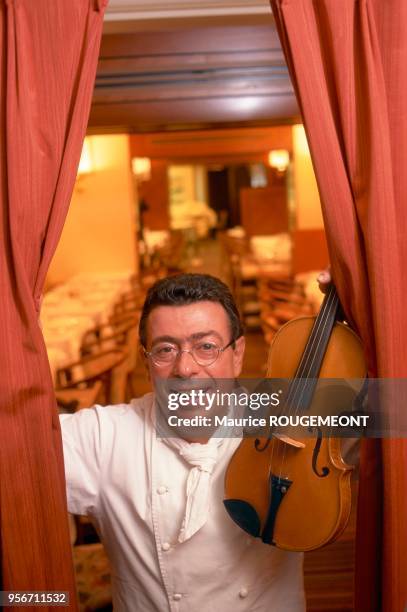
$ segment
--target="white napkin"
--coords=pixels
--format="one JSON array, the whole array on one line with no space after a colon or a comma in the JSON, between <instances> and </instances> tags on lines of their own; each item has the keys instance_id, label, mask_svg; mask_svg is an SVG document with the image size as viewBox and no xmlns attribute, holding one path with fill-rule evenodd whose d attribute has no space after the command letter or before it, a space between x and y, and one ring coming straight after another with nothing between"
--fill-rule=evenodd
<instances>
[{"instance_id":1,"label":"white napkin","mask_svg":"<svg viewBox=\"0 0 407 612\"><path fill-rule=\"evenodd\" d=\"M178 539L181 543L192 537L206 522L208 517L211 479L211 476L218 459L218 451L223 442L223 438L212 438L206 444L194 443L190 443L180 438L163 438L163 442L178 452L183 458L192 468L189 473L187 481L187 488L186 493L187 497L185 513Z\"/></svg>"}]
</instances>

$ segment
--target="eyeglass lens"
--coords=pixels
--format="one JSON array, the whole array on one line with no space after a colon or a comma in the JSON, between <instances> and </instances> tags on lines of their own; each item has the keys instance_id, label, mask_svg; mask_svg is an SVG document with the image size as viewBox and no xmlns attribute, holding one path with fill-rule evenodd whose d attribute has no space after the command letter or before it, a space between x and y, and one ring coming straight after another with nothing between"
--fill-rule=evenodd
<instances>
[{"instance_id":1,"label":"eyeglass lens","mask_svg":"<svg viewBox=\"0 0 407 612\"><path fill-rule=\"evenodd\" d=\"M157 365L173 363L183 351L190 353L199 365L207 365L214 362L220 354L221 347L211 342L205 342L194 345L190 350L182 350L175 346L171 345L158 345L150 352L153 360Z\"/></svg>"}]
</instances>

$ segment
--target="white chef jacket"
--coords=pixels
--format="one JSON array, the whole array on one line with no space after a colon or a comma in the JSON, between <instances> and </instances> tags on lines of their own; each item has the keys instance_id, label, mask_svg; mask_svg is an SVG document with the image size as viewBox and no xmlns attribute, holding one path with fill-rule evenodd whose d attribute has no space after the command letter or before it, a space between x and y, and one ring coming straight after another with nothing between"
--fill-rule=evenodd
<instances>
[{"instance_id":1,"label":"white chef jacket","mask_svg":"<svg viewBox=\"0 0 407 612\"><path fill-rule=\"evenodd\" d=\"M204 526L187 541L179 544L178 537L185 511L187 478L191 468L179 454L156 437L152 417L154 394L148 394L128 405L98 406L61 417L69 512L91 517L103 542L111 564L114 608L116 612L301 612L305 610L302 570L303 554L282 551L248 535L231 520L223 506L225 470L241 439L227 438L219 448L217 465L212 473L209 516Z\"/></svg>"}]
</instances>

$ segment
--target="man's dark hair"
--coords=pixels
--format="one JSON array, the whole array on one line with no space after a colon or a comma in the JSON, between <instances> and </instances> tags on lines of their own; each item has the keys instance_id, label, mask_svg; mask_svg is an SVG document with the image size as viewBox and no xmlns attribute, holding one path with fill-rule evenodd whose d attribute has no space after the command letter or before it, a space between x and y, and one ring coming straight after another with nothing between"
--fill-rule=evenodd
<instances>
[{"instance_id":1,"label":"man's dark hair","mask_svg":"<svg viewBox=\"0 0 407 612\"><path fill-rule=\"evenodd\" d=\"M139 327L139 335L142 346L146 347L147 335L147 319L152 310L159 306L176 306L187 305L201 301L209 301L221 304L228 315L233 340L237 340L243 333L243 328L235 301L227 285L217 278L206 274L189 273L191 274L179 274L158 280L148 291L142 310Z\"/></svg>"}]
</instances>

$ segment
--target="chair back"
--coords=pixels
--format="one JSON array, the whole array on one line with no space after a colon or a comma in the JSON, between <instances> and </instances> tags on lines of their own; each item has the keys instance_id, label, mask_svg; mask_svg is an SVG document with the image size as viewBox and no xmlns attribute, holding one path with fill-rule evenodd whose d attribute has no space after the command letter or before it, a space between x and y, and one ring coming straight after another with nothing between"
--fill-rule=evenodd
<instances>
[{"instance_id":1,"label":"chair back","mask_svg":"<svg viewBox=\"0 0 407 612\"><path fill-rule=\"evenodd\" d=\"M113 399L111 392L112 381L121 376L121 372L125 369L125 365L128 354L127 350L124 348L99 352L96 354L88 355L80 360L57 370L56 375L56 387L57 391L69 388L85 388L99 379L103 385L103 401L109 403L118 398L118 392ZM123 402L125 393L123 390Z\"/></svg>"},{"instance_id":2,"label":"chair back","mask_svg":"<svg viewBox=\"0 0 407 612\"><path fill-rule=\"evenodd\" d=\"M119 345L123 345L127 343L127 335L131 329L138 328L139 316L139 312L133 314L121 315L110 318L109 323L95 327L84 334L81 345L81 353L83 357L89 354L94 354L98 352L113 349Z\"/></svg>"},{"instance_id":3,"label":"chair back","mask_svg":"<svg viewBox=\"0 0 407 612\"><path fill-rule=\"evenodd\" d=\"M112 319L109 324L98 329L98 334L93 333L85 337L81 350L82 355L96 355L102 352L118 349L125 349L127 357L120 367L114 370L110 383L110 399L112 403L121 403L129 400L136 395L135 378L135 369L137 364L138 350L138 325L140 312L138 311L136 315L128 317L119 316L118 318Z\"/></svg>"}]
</instances>

